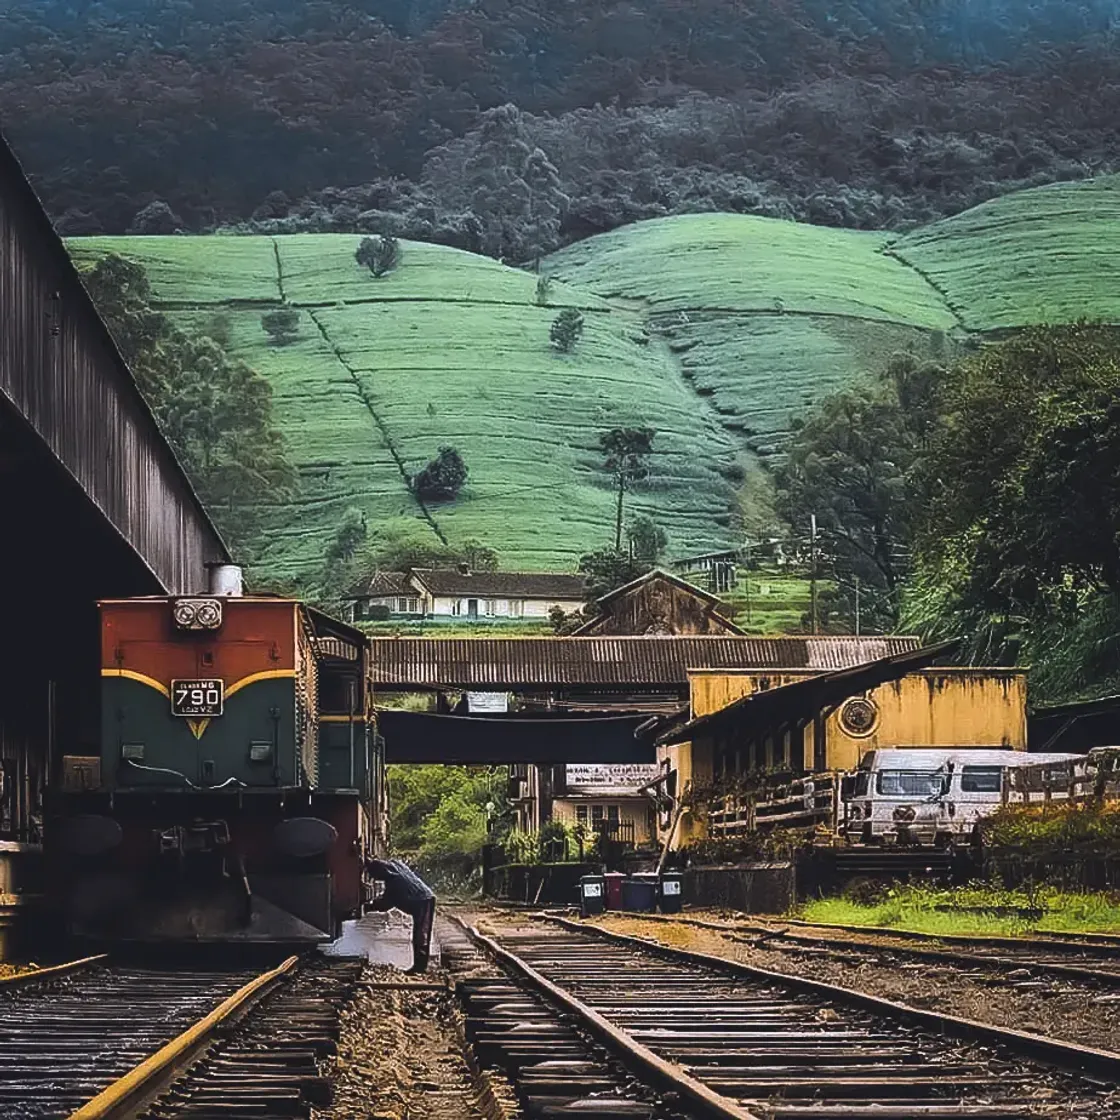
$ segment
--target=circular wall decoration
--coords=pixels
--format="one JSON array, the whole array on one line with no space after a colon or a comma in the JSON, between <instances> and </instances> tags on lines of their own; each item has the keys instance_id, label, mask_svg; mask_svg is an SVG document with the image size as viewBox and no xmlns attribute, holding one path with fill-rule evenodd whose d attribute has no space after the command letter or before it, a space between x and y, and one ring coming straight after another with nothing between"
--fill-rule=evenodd
<instances>
[{"instance_id":1,"label":"circular wall decoration","mask_svg":"<svg viewBox=\"0 0 1120 1120\"><path fill-rule=\"evenodd\" d=\"M838 719L842 732L851 737L861 738L871 735L877 727L879 720L879 711L877 706L869 697L852 697L845 701L839 710Z\"/></svg>"}]
</instances>

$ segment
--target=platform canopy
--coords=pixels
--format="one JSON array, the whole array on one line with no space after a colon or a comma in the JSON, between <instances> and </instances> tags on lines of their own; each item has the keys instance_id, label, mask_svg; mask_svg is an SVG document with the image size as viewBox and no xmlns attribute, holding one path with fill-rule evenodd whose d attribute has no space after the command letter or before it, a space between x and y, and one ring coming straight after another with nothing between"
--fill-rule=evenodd
<instances>
[{"instance_id":1,"label":"platform canopy","mask_svg":"<svg viewBox=\"0 0 1120 1120\"><path fill-rule=\"evenodd\" d=\"M575 713L456 715L388 709L378 712L378 729L384 739L387 763L436 763L474 765L519 764L554 765L566 763L654 763L656 751L649 733L653 723L648 713L600 716Z\"/></svg>"}]
</instances>

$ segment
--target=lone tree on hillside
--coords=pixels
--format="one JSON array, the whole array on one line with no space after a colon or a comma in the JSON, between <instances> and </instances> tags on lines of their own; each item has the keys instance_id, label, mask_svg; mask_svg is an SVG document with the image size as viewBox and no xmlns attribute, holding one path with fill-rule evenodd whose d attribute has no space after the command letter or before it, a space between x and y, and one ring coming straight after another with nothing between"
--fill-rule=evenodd
<instances>
[{"instance_id":1,"label":"lone tree on hillside","mask_svg":"<svg viewBox=\"0 0 1120 1120\"><path fill-rule=\"evenodd\" d=\"M298 334L298 327L300 314L297 310L284 308L268 312L261 316L261 328L268 334L275 345L280 346L285 346L295 340Z\"/></svg>"},{"instance_id":2,"label":"lone tree on hillside","mask_svg":"<svg viewBox=\"0 0 1120 1120\"><path fill-rule=\"evenodd\" d=\"M567 353L572 351L583 330L584 322L582 314L574 308L569 307L562 310L552 324L550 331L550 340L555 347L562 352Z\"/></svg>"},{"instance_id":3,"label":"lone tree on hillside","mask_svg":"<svg viewBox=\"0 0 1120 1120\"><path fill-rule=\"evenodd\" d=\"M398 266L400 258L400 249L396 238L384 234L375 239L370 237L363 238L354 256L358 263L367 266L374 277L381 277Z\"/></svg>"},{"instance_id":4,"label":"lone tree on hillside","mask_svg":"<svg viewBox=\"0 0 1120 1120\"><path fill-rule=\"evenodd\" d=\"M617 488L618 496L616 520L615 552L621 552L622 542L624 495L628 486L649 476L648 457L651 453L655 430L647 428L616 428L601 434L598 446L604 455L603 468L613 474Z\"/></svg>"},{"instance_id":5,"label":"lone tree on hillside","mask_svg":"<svg viewBox=\"0 0 1120 1120\"><path fill-rule=\"evenodd\" d=\"M552 278L544 273L538 276L535 288L535 302L540 306L547 306L548 304L552 286Z\"/></svg>"},{"instance_id":6,"label":"lone tree on hillside","mask_svg":"<svg viewBox=\"0 0 1120 1120\"><path fill-rule=\"evenodd\" d=\"M454 500L465 482L469 472L458 450L453 447L445 446L440 448L437 457L428 463L412 480L413 491L421 500L442 501Z\"/></svg>"},{"instance_id":7,"label":"lone tree on hillside","mask_svg":"<svg viewBox=\"0 0 1120 1120\"><path fill-rule=\"evenodd\" d=\"M668 538L664 530L649 517L643 515L634 519L627 528L627 534L630 546L630 554L632 558L652 564L656 564L667 546Z\"/></svg>"}]
</instances>

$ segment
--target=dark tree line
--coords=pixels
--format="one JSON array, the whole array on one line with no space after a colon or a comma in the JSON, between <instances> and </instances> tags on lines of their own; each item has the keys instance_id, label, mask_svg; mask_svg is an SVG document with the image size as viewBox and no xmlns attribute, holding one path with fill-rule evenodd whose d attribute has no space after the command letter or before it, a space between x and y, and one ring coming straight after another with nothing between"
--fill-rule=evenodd
<instances>
[{"instance_id":1,"label":"dark tree line","mask_svg":"<svg viewBox=\"0 0 1120 1120\"><path fill-rule=\"evenodd\" d=\"M819 518L821 574L838 582L831 608L835 625L847 630L852 625L856 580L863 591L863 617L868 629L918 628L929 637L960 637L969 660L990 664L1032 663L1032 687L1039 698L1068 698L1116 690L1120 683L1120 387L1120 330L1092 324L1026 329L941 366L899 354L884 376L831 398L797 431L779 478L779 509L802 533L810 513Z\"/></svg>"},{"instance_id":2,"label":"dark tree line","mask_svg":"<svg viewBox=\"0 0 1120 1120\"><path fill-rule=\"evenodd\" d=\"M1008 188L1113 167L1112 141L1120 94L1109 20L1117 14L1113 0L1079 4L1001 0L790 0L782 4L728 0L653 0L641 8L605 0L450 3L280 3L186 0L174 5L16 1L5 9L0 65L2 121L65 233L198 230L252 220L297 229L343 229L441 241L526 263L557 244L632 220L691 210L739 210L843 225L890 227L955 211Z\"/></svg>"}]
</instances>

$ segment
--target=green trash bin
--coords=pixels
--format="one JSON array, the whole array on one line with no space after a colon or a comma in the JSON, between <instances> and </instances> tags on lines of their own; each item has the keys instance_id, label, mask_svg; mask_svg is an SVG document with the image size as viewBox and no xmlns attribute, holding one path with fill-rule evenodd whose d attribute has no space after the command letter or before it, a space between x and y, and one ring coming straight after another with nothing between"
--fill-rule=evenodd
<instances>
[{"instance_id":1,"label":"green trash bin","mask_svg":"<svg viewBox=\"0 0 1120 1120\"><path fill-rule=\"evenodd\" d=\"M581 917L585 918L603 913L605 906L605 883L602 875L585 875L580 878L580 911Z\"/></svg>"},{"instance_id":2,"label":"green trash bin","mask_svg":"<svg viewBox=\"0 0 1120 1120\"><path fill-rule=\"evenodd\" d=\"M662 874L659 886L658 899L660 911L665 914L678 913L682 910L682 879L680 874L676 872L666 872Z\"/></svg>"}]
</instances>

